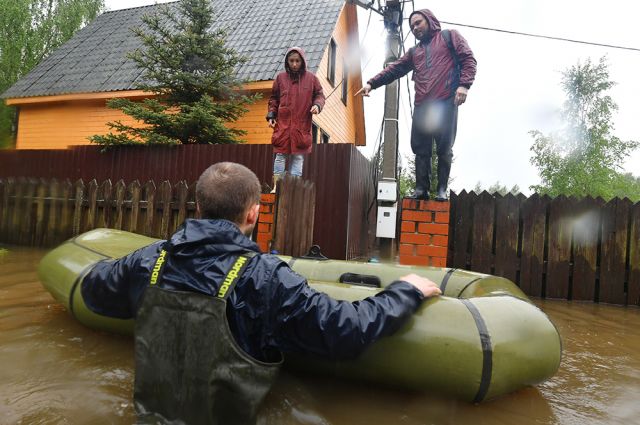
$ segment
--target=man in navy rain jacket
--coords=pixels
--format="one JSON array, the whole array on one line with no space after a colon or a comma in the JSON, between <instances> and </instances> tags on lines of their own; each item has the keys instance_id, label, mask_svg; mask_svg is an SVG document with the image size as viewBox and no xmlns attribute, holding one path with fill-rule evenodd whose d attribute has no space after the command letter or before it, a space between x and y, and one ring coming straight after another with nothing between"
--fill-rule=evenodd
<instances>
[{"instance_id":1,"label":"man in navy rain jacket","mask_svg":"<svg viewBox=\"0 0 640 425\"><path fill-rule=\"evenodd\" d=\"M292 271L287 264L275 256L260 253L257 245L248 238L256 224L259 212L260 186L255 174L242 165L227 162L214 164L203 173L196 186L197 209L202 219L188 219L168 240L154 243L118 260L98 263L82 282L82 296L88 307L96 313L117 318L136 318L136 366L135 399L138 415L167 420L182 420L188 423L253 423L258 406L268 391L284 352L308 353L329 358L353 358L375 341L396 331L416 310L424 298L441 294L439 288L431 281L413 274L404 277L374 296L355 302L339 301L311 288L303 277Z\"/></svg>"}]
</instances>

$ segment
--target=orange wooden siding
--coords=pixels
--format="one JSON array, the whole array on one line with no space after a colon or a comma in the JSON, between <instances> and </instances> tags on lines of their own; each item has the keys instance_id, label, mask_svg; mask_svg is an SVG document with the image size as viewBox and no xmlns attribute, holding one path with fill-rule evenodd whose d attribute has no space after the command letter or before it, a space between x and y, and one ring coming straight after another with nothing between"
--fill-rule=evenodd
<instances>
[{"instance_id":1,"label":"orange wooden siding","mask_svg":"<svg viewBox=\"0 0 640 425\"><path fill-rule=\"evenodd\" d=\"M90 144L88 137L97 134L104 134L108 132L107 122L119 120L126 124L135 125L136 121L120 112L106 107L106 100L110 97L140 97L140 91L109 93L93 93L53 96L37 98L16 98L7 100L7 104L19 107L18 133L16 145L17 149L65 149L69 146ZM357 58L358 66L350 71L348 86L348 98L346 107L341 99L342 87L338 87L329 98L321 114L314 117L314 122L329 135L331 143L354 143L361 146L366 143L364 125L363 102L362 97L353 98L353 94L362 86L359 62ZM356 7L351 4L345 4L338 20L333 36L337 48L334 86L328 81L327 74L329 47L325 51L317 73L322 85L326 97L342 82L344 58L350 55L359 55L357 51L350 51L351 46L358 46L357 20ZM243 138L250 144L270 144L272 131L268 126L265 119L272 81L248 83L245 88L252 92L262 93L262 98L255 103L247 106L249 110L238 122L229 125L233 127L243 129L248 132ZM351 37L355 42L349 43L349 28L352 32Z\"/></svg>"},{"instance_id":2,"label":"orange wooden siding","mask_svg":"<svg viewBox=\"0 0 640 425\"><path fill-rule=\"evenodd\" d=\"M328 44L318 69L317 75L322 85L325 96L332 94L327 100L324 110L318 116L314 117L314 122L329 135L331 143L354 143L359 146L366 145L363 100L361 96L356 97L352 96L362 87L358 46L358 38L356 6L352 4L345 4L337 23L336 28L332 36L337 46L334 86L328 79L328 73L329 51ZM348 83L347 105L345 106L342 100L342 87L337 87L343 78L343 63L347 58L351 58L353 63L357 62L357 66L351 68ZM356 60L352 59L356 55Z\"/></svg>"}]
</instances>

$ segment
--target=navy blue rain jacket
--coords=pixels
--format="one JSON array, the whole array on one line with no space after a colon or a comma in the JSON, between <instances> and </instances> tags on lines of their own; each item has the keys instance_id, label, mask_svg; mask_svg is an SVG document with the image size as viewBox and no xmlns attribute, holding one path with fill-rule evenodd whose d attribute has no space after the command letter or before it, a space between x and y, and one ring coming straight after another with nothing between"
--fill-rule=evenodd
<instances>
[{"instance_id":1,"label":"navy blue rain jacket","mask_svg":"<svg viewBox=\"0 0 640 425\"><path fill-rule=\"evenodd\" d=\"M376 295L357 302L339 301L311 288L303 277L292 271L286 263L274 255L263 254L252 257L228 300L227 315L232 333L241 348L257 359L265 361L279 358L279 351L306 353L332 358L351 358L357 356L367 345L397 330L417 309L423 297L421 292L407 282L397 281ZM223 279L238 255L248 251L260 252L258 246L243 234L234 223L224 220L204 220L188 219L168 241L161 241L140 249L118 260L104 261L97 264L83 280L81 289L84 301L93 312L110 317L134 318L144 290L149 284L150 274L161 249L166 249L167 255L160 286L169 290L192 291L215 296Z\"/></svg>"}]
</instances>

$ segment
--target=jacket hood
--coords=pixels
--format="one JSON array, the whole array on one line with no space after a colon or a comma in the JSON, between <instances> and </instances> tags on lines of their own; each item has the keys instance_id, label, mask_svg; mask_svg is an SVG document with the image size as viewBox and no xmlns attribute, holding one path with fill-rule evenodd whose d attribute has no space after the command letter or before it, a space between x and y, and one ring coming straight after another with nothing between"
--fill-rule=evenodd
<instances>
[{"instance_id":1,"label":"jacket hood","mask_svg":"<svg viewBox=\"0 0 640 425\"><path fill-rule=\"evenodd\" d=\"M302 48L295 46L288 49L285 55L284 62L285 70L290 74L292 74L292 72L289 68L287 60L288 57L291 52L297 52L300 56L302 60L302 66L300 71L301 73L305 71L306 71L306 59L304 51Z\"/></svg>"},{"instance_id":2,"label":"jacket hood","mask_svg":"<svg viewBox=\"0 0 640 425\"><path fill-rule=\"evenodd\" d=\"M432 12L428 9L423 9L412 12L409 18L409 22L412 16L416 14L421 14L427 21L429 28L427 34L424 39L427 40L431 39L437 32L441 31L441 25L439 21Z\"/></svg>"},{"instance_id":3,"label":"jacket hood","mask_svg":"<svg viewBox=\"0 0 640 425\"><path fill-rule=\"evenodd\" d=\"M200 256L211 255L216 256L224 253L252 251L259 252L258 246L242 233L235 223L225 220L193 219L187 219L183 224L165 244L164 248L174 256L178 257L185 256Z\"/></svg>"}]
</instances>

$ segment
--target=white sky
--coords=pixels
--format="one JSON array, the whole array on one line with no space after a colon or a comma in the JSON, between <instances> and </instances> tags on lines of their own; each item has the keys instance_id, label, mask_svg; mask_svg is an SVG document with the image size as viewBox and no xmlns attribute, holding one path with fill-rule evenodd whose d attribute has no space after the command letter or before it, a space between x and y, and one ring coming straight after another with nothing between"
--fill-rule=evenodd
<instances>
[{"instance_id":1,"label":"white sky","mask_svg":"<svg viewBox=\"0 0 640 425\"><path fill-rule=\"evenodd\" d=\"M623 139L640 140L640 115L635 103L640 93L640 52L615 49L521 36L443 24L443 28L456 28L466 38L478 61L478 72L467 101L459 110L458 134L454 148L454 162L452 172L454 190L471 189L480 181L486 187L498 181L510 187L517 184L524 193L529 193L528 187L539 180L535 169L529 162L532 139L527 132L536 129L546 133L560 125L556 117L564 99L560 85L561 71L589 57L596 63L602 55L608 55L611 79L618 84L609 92L620 108L614 119L614 134ZM415 0L415 9L429 7L440 20L450 22L630 47L640 48L640 32L637 27L640 14L640 3L624 0L610 0L604 3L591 0L480 0ZM363 45L362 61L364 82L382 69L386 34L379 15L373 14ZM361 151L370 157L376 143L383 110L384 91L381 87L365 100L365 110L368 146ZM401 81L400 134L400 153L410 156L409 135L411 120L405 79ZM153 0L105 0L108 10L152 4ZM640 149L630 157L626 164L626 170L638 175L640 171ZM361 10L359 14L360 38L364 35L369 12ZM407 48L415 43L413 36L408 35ZM407 18L411 9L411 1L404 7ZM408 31L406 23L402 30Z\"/></svg>"}]
</instances>

